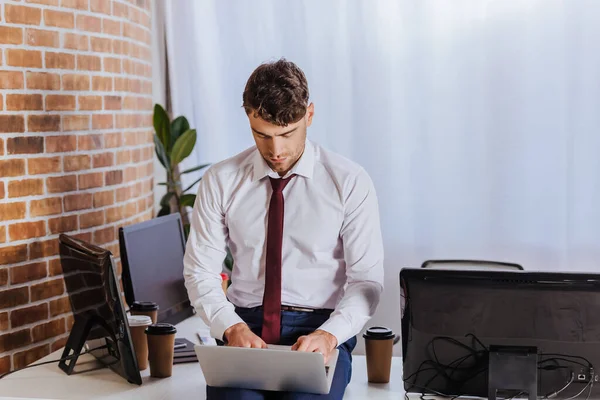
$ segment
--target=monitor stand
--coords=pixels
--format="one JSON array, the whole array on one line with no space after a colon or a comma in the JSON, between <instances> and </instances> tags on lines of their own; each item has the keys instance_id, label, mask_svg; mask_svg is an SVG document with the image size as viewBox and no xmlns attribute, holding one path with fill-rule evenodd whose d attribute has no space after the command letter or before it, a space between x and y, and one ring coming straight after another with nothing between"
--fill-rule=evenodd
<instances>
[{"instance_id":1,"label":"monitor stand","mask_svg":"<svg viewBox=\"0 0 600 400\"><path fill-rule=\"evenodd\" d=\"M102 326L107 332L111 332L111 330L107 323L100 317L94 315L86 318L76 318L61 357L61 361L59 363L59 368L64 371L67 375L71 375L75 367L77 361L92 329L97 325ZM110 343L107 339L107 345L106 345L108 352L118 358L118 349L110 345ZM116 343L115 337L112 343Z\"/></svg>"},{"instance_id":2,"label":"monitor stand","mask_svg":"<svg viewBox=\"0 0 600 400\"><path fill-rule=\"evenodd\" d=\"M537 348L530 346L501 346L491 345L489 349L489 365L488 396L489 400L497 400L498 391L504 391L509 390L521 394L528 393L528 400L537 400L538 364Z\"/></svg>"}]
</instances>

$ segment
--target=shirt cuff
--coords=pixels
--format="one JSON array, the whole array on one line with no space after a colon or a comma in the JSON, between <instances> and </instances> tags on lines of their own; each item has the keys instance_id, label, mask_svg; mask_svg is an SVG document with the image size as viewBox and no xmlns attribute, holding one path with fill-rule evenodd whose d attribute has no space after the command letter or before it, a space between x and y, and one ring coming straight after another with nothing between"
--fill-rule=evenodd
<instances>
[{"instance_id":1,"label":"shirt cuff","mask_svg":"<svg viewBox=\"0 0 600 400\"><path fill-rule=\"evenodd\" d=\"M212 337L221 341L225 341L224 332L230 327L239 323L245 323L237 314L234 310L224 310L221 315L212 322L210 328L210 332Z\"/></svg>"},{"instance_id":2,"label":"shirt cuff","mask_svg":"<svg viewBox=\"0 0 600 400\"><path fill-rule=\"evenodd\" d=\"M333 335L337 340L337 345L336 347L341 345L353 336L350 331L351 330L347 322L344 321L342 317L332 317L317 329L325 331Z\"/></svg>"}]
</instances>

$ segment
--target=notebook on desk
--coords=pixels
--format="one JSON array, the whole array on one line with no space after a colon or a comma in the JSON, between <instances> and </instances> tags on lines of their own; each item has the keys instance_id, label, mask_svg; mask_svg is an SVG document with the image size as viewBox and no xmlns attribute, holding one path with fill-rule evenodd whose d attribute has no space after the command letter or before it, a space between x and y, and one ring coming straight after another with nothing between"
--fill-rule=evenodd
<instances>
[{"instance_id":1,"label":"notebook on desk","mask_svg":"<svg viewBox=\"0 0 600 400\"><path fill-rule=\"evenodd\" d=\"M270 346L266 349L241 348L224 346L206 346L198 345L194 347L207 384L216 387L230 387L277 391L293 391L320 394L325 394L329 393L338 357L338 349L334 350L327 364L324 364L323 354L292 351L290 346Z\"/></svg>"}]
</instances>

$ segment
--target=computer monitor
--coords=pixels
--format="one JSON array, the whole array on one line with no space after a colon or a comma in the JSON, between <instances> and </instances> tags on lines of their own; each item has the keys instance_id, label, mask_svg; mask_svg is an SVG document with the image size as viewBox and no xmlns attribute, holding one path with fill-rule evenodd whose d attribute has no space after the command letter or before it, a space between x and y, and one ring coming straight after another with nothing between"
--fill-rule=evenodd
<instances>
[{"instance_id":1,"label":"computer monitor","mask_svg":"<svg viewBox=\"0 0 600 400\"><path fill-rule=\"evenodd\" d=\"M527 396L524 387L512 386L520 380L535 379L532 391L537 389L537 395L561 398L576 396L597 398L599 393L598 374L593 366L600 366L600 274L509 271L456 271L406 268L400 272L402 324L403 375L405 390L409 392L455 396L459 395L489 397L491 391L504 394L505 398ZM498 377L505 387L499 387Z\"/></svg>"},{"instance_id":2,"label":"computer monitor","mask_svg":"<svg viewBox=\"0 0 600 400\"><path fill-rule=\"evenodd\" d=\"M122 301L112 256L109 251L62 233L59 237L59 252L65 282L74 316L74 323L58 366L69 375L73 372L78 357L84 347L98 360L131 383L141 384L142 382L131 338L127 319Z\"/></svg>"},{"instance_id":3,"label":"computer monitor","mask_svg":"<svg viewBox=\"0 0 600 400\"><path fill-rule=\"evenodd\" d=\"M193 315L194 311L190 303L184 281L183 272L183 261L185 249L185 239L179 213L159 217L140 223L119 228L120 253L123 268L122 279L126 300L130 308L134 301L151 301L157 303L159 307L157 318L159 322L164 322L175 324Z\"/></svg>"}]
</instances>

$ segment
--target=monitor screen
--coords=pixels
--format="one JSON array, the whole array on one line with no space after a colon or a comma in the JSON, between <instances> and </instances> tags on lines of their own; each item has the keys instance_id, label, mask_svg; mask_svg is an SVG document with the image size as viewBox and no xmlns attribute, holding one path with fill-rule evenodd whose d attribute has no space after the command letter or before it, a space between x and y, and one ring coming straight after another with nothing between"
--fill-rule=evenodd
<instances>
[{"instance_id":1,"label":"monitor screen","mask_svg":"<svg viewBox=\"0 0 600 400\"><path fill-rule=\"evenodd\" d=\"M176 213L121 228L119 232L120 248L123 271L122 277L126 300L130 307L134 301L150 301L158 304L158 322L166 322L175 324L192 315L193 311L188 296L183 275L183 261L185 249L185 238L183 232L180 215Z\"/></svg>"},{"instance_id":2,"label":"monitor screen","mask_svg":"<svg viewBox=\"0 0 600 400\"><path fill-rule=\"evenodd\" d=\"M74 324L61 358L75 354L80 354L85 343L88 351L102 363L107 366L130 382L138 384L142 383L132 343L124 307L121 298L112 256L109 251L61 233L59 237L59 251L64 278L74 316ZM62 361L58 366L70 375L75 365L77 359L72 359L67 363Z\"/></svg>"},{"instance_id":3,"label":"monitor screen","mask_svg":"<svg viewBox=\"0 0 600 400\"><path fill-rule=\"evenodd\" d=\"M592 274L491 271L456 271L421 269L404 269L400 272L402 321L403 378L406 391L411 392L453 396L464 395L487 397L490 353L490 347L534 348L537 353L537 395L563 398L578 395L596 397L600 385L594 386L598 376L592 366L600 366L600 275Z\"/></svg>"}]
</instances>

